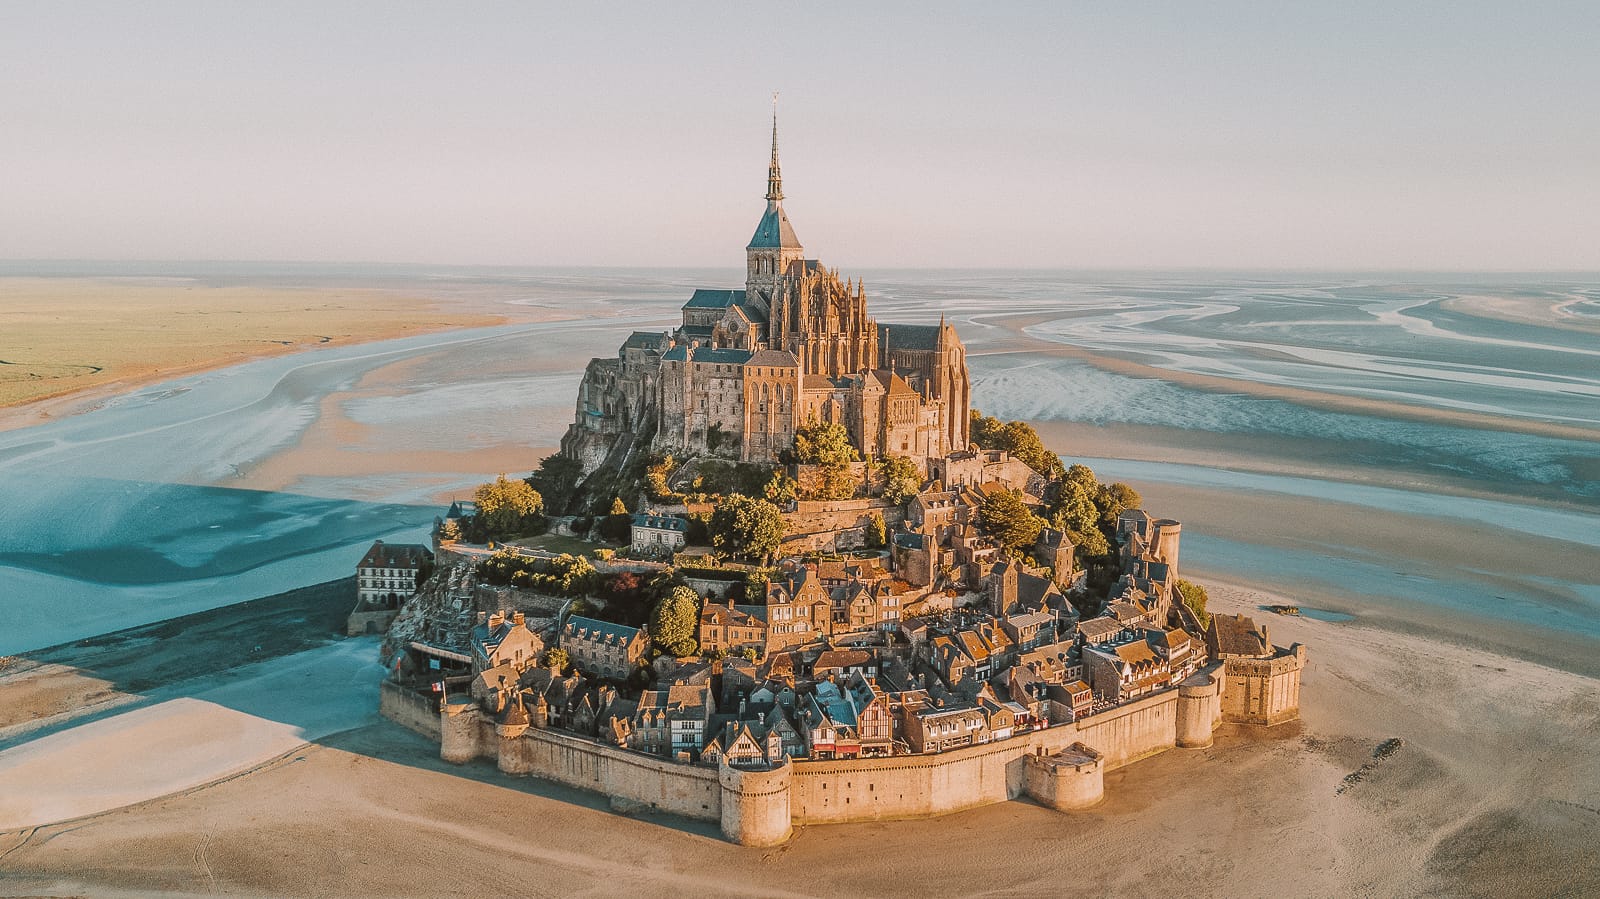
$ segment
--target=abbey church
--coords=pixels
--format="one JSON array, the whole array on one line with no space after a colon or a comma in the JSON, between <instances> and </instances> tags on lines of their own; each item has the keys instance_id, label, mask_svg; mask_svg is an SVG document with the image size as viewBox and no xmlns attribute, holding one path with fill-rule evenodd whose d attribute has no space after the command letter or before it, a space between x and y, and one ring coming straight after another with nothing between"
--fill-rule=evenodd
<instances>
[{"instance_id":1,"label":"abbey church","mask_svg":"<svg viewBox=\"0 0 1600 899\"><path fill-rule=\"evenodd\" d=\"M903 455L925 468L928 461L968 447L970 388L964 348L952 325L889 325L869 317L864 284L845 280L806 254L784 210L775 120L764 211L746 250L747 278L743 289L697 289L682 309L682 325L667 333L635 332L623 345L617 357L592 360L580 390L576 419L562 443L562 451L592 469L643 449L635 442L653 432L649 450L658 453L707 454L753 462L773 462L792 445L796 429L813 420L843 424L863 458Z\"/></svg>"}]
</instances>

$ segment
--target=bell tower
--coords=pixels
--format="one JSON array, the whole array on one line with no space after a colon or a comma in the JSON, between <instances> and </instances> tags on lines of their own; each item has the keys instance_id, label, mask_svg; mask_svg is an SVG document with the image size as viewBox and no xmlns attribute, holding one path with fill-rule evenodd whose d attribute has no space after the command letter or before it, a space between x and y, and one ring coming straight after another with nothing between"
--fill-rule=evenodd
<instances>
[{"instance_id":1,"label":"bell tower","mask_svg":"<svg viewBox=\"0 0 1600 899\"><path fill-rule=\"evenodd\" d=\"M804 251L783 209L783 197L778 150L776 111L777 94L774 93L771 155L768 174L767 207L747 248L747 272L746 295L748 300L760 305L776 316L775 300L778 294L781 280L790 263L803 258Z\"/></svg>"}]
</instances>

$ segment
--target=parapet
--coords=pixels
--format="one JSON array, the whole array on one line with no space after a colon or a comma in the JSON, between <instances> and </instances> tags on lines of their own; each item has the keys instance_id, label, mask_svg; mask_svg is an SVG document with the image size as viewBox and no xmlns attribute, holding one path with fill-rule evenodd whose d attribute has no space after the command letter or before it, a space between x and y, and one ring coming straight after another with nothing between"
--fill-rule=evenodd
<instances>
[{"instance_id":1,"label":"parapet","mask_svg":"<svg viewBox=\"0 0 1600 899\"><path fill-rule=\"evenodd\" d=\"M791 782L793 767L786 757L778 765L766 768L750 769L732 767L724 758L719 767L719 781L722 789L721 802L721 830L726 838L743 846L760 847L777 845L786 841L791 834Z\"/></svg>"},{"instance_id":2,"label":"parapet","mask_svg":"<svg viewBox=\"0 0 1600 899\"><path fill-rule=\"evenodd\" d=\"M1081 742L1076 742L1048 756L1041 752L1026 757L1024 791L1040 805L1059 810L1083 809L1098 804L1104 797L1104 758L1101 753Z\"/></svg>"}]
</instances>

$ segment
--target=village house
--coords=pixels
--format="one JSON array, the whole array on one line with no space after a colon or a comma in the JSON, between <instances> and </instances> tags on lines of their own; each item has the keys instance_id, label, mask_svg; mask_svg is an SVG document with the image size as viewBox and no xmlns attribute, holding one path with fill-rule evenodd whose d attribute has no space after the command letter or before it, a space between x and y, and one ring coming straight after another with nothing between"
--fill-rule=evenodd
<instances>
[{"instance_id":1,"label":"village house","mask_svg":"<svg viewBox=\"0 0 1600 899\"><path fill-rule=\"evenodd\" d=\"M647 690L641 694L633 721L630 748L674 758L680 753L698 754L705 744L707 726L717 707L708 682L672 684L663 689Z\"/></svg>"},{"instance_id":2,"label":"village house","mask_svg":"<svg viewBox=\"0 0 1600 899\"><path fill-rule=\"evenodd\" d=\"M571 664L585 673L615 680L624 680L645 660L650 640L642 629L575 615L569 617L561 633L560 646L567 651Z\"/></svg>"},{"instance_id":3,"label":"village house","mask_svg":"<svg viewBox=\"0 0 1600 899\"><path fill-rule=\"evenodd\" d=\"M902 705L902 732L912 753L933 753L988 742L988 724L983 710L973 703L956 702L923 699L906 701Z\"/></svg>"},{"instance_id":4,"label":"village house","mask_svg":"<svg viewBox=\"0 0 1600 899\"><path fill-rule=\"evenodd\" d=\"M635 555L647 557L665 557L677 552L685 547L688 525L687 519L679 516L636 514L631 517L631 549Z\"/></svg>"},{"instance_id":5,"label":"village house","mask_svg":"<svg viewBox=\"0 0 1600 899\"><path fill-rule=\"evenodd\" d=\"M480 613L480 622L469 632L474 673L504 665L509 666L519 673L529 667L537 664L544 649L543 640L528 624L522 611L499 611L492 613Z\"/></svg>"},{"instance_id":6,"label":"village house","mask_svg":"<svg viewBox=\"0 0 1600 899\"><path fill-rule=\"evenodd\" d=\"M764 653L768 640L767 611L766 607L736 606L730 598L725 604L706 601L700 614L697 638L702 652L736 653L748 648Z\"/></svg>"},{"instance_id":7,"label":"village house","mask_svg":"<svg viewBox=\"0 0 1600 899\"><path fill-rule=\"evenodd\" d=\"M768 653L809 642L832 632L832 601L828 592L810 570L803 566L795 566L773 578L769 583L766 600L767 642L766 649Z\"/></svg>"},{"instance_id":8,"label":"village house","mask_svg":"<svg viewBox=\"0 0 1600 899\"><path fill-rule=\"evenodd\" d=\"M1170 685L1171 671L1168 661L1156 652L1146 640L1136 639L1113 645L1098 645L1086 646L1083 651L1090 684L1097 698L1118 703L1138 698Z\"/></svg>"}]
</instances>

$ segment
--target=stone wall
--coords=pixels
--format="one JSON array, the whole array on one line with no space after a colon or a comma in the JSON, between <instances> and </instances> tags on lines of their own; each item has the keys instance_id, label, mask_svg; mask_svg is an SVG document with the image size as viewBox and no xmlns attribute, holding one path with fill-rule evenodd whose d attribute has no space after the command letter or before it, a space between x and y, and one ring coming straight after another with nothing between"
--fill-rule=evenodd
<instances>
[{"instance_id":1,"label":"stone wall","mask_svg":"<svg viewBox=\"0 0 1600 899\"><path fill-rule=\"evenodd\" d=\"M440 719L436 703L431 696L423 695L385 679L380 685L379 698L379 710L381 715L413 731L435 740L440 740Z\"/></svg>"},{"instance_id":2,"label":"stone wall","mask_svg":"<svg viewBox=\"0 0 1600 899\"><path fill-rule=\"evenodd\" d=\"M1028 755L1059 753L1080 742L1097 751L1106 772L1175 746L1179 690L1167 690L1079 722L1026 733L1009 739L936 754L844 761L799 761L793 765L791 809L796 823L829 823L938 815L1024 796Z\"/></svg>"},{"instance_id":3,"label":"stone wall","mask_svg":"<svg viewBox=\"0 0 1600 899\"><path fill-rule=\"evenodd\" d=\"M1235 683L1231 670L1216 662L1181 685L1076 722L939 754L836 761L795 761L769 771L719 770L673 762L554 731L533 729L515 734L496 729L474 705L454 696L437 717L442 759L461 762L477 758L493 758L506 773L534 775L570 786L607 794L618 807L646 807L695 819L719 821L726 837L744 845L772 845L788 838L792 824L836 823L938 815L1029 795L1049 807L1078 808L1099 801L1104 773L1176 746L1207 746L1210 732L1225 715L1224 693ZM383 714L423 733L429 700L385 682L380 703ZM1298 647L1277 665L1297 676L1305 652Z\"/></svg>"},{"instance_id":4,"label":"stone wall","mask_svg":"<svg viewBox=\"0 0 1600 899\"><path fill-rule=\"evenodd\" d=\"M824 549L854 549L864 545L864 529L873 513L882 514L888 532L905 520L905 508L880 500L861 499L836 501L798 501L796 511L784 513L786 526L781 551L790 552Z\"/></svg>"},{"instance_id":5,"label":"stone wall","mask_svg":"<svg viewBox=\"0 0 1600 899\"><path fill-rule=\"evenodd\" d=\"M608 794L616 805L642 806L700 820L720 821L723 795L716 770L678 763L549 730L535 730L499 742L492 755L505 773L534 775L572 787Z\"/></svg>"}]
</instances>

